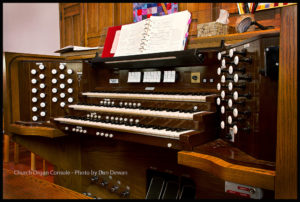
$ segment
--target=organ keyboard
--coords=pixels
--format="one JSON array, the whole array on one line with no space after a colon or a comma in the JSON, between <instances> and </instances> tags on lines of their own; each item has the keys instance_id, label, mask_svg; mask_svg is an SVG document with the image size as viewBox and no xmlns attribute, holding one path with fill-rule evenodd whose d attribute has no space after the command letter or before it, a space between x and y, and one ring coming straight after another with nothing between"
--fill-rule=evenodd
<instances>
[{"instance_id":1,"label":"organ keyboard","mask_svg":"<svg viewBox=\"0 0 300 202\"><path fill-rule=\"evenodd\" d=\"M6 130L12 133L29 136L60 137L49 141L41 138L40 140L52 145L52 151L63 146L60 156L65 155L69 158L65 151L70 151L75 156L72 162L83 162L71 166L89 170L109 170L117 164L121 170L125 164L129 166L130 175L113 177L114 181L107 176L100 176L99 186L112 190L116 186L124 187L118 191L110 191L116 193L125 193L134 199L144 197L147 192L139 188L147 186L142 180L145 176L138 171L154 170L164 162L158 173L173 169L177 170L173 177L191 175L197 185L197 194L204 186L198 186L205 175L193 170L186 171L187 167L180 167L178 150L188 150L202 156L217 157L217 162L221 159L234 164L264 168L274 171L276 136L277 87L278 61L278 34L261 36L221 49L193 49L175 52L106 58L95 58L91 60L67 61L60 57L45 57L41 56L36 59L24 56L12 59L7 69L10 79L8 89L15 89L8 93L5 110L10 114L4 117L9 126ZM81 187L88 187L87 177L83 177ZM219 190L224 191L224 184L219 181ZM212 161L208 158L203 160L205 166ZM45 145L45 153L51 153ZM130 183L131 189L126 186ZM202 164L196 164L201 168ZM163 177L168 181L168 177Z\"/></svg>"},{"instance_id":2,"label":"organ keyboard","mask_svg":"<svg viewBox=\"0 0 300 202\"><path fill-rule=\"evenodd\" d=\"M148 93L150 94L140 93L120 93L114 92L116 93L110 92L112 93L102 92L98 92L100 93L94 92L87 92L81 94L84 95L88 97L101 97L120 98L139 99L159 100L176 101L192 101L205 102L207 97L214 96L216 95L194 95L187 93L187 95L182 95L185 93L172 93L168 95L163 93L158 93L154 94Z\"/></svg>"},{"instance_id":3,"label":"organ keyboard","mask_svg":"<svg viewBox=\"0 0 300 202\"><path fill-rule=\"evenodd\" d=\"M90 82L79 95L79 103L67 105L69 113L64 117L57 117L53 119L54 123L63 131L69 133L81 131L82 134L107 137L118 139L120 133L125 133L122 138L128 141L132 141L132 135L129 133L153 137L151 144L158 146L159 138L163 138L163 142L170 139L179 141L175 143L168 142L164 143L162 147L170 147L178 149L183 148L191 148L196 145L206 142L215 138L215 130L213 126L216 119L216 111L215 100L217 93L212 84L215 82L215 77L209 69L214 68L218 61L212 57L217 52L205 50L192 50L172 53L166 53L173 57L158 56L154 53L155 63L150 69L151 64L144 68L145 62L153 60L149 55L142 56L118 57L114 63L110 60L109 66L105 65L107 59L100 60L95 58L91 67L84 69L85 74L82 76L88 76ZM190 63L184 63L177 58L178 62L169 67L164 63L174 57L176 60L176 55L184 55L185 60L190 57ZM201 73L202 78L211 82L203 82L193 83L193 72ZM131 68L125 69L119 65L124 63ZM149 144L149 141L145 141L141 140L140 143ZM208 86L207 90L201 86ZM96 79L102 76L105 79ZM81 127L84 129L76 129L76 127ZM141 79L146 76L148 79ZM177 86L178 91L173 87ZM187 67L181 66L187 64ZM139 60L133 59L137 57ZM160 64L156 62L160 60Z\"/></svg>"}]
</instances>

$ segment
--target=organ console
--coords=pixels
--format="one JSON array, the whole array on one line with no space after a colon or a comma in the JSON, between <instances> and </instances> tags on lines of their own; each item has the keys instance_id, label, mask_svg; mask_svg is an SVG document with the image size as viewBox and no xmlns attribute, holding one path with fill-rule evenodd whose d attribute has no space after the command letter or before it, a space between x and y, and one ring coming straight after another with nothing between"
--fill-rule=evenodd
<instances>
[{"instance_id":1,"label":"organ console","mask_svg":"<svg viewBox=\"0 0 300 202\"><path fill-rule=\"evenodd\" d=\"M110 172L104 175L80 176L80 185L66 184L59 175L55 177L60 184L82 192L91 192L96 195L108 198L184 199L189 198L226 198L243 197L224 193L224 181L242 182L259 190L263 189L265 198L274 198L274 187L259 182L232 177L220 176L221 171L216 173L210 160L185 162L181 158L182 151L200 156L208 156L240 166L248 166L269 182L275 170L278 58L279 34L258 36L224 48L192 49L181 51L109 58L99 58L71 61L65 60L61 57L25 57L15 56L10 58L7 74L10 78L7 109L7 131L13 134L17 134L16 141L28 141L19 136L31 134L53 138L47 144L57 146L45 146L45 152L54 151L59 147L63 152L68 144L78 145L76 152L72 151L72 155L80 155L76 165L83 170L108 170L121 169L129 171L127 175L113 176ZM65 165L58 165L57 169L65 169ZM253 193L247 193L250 198ZM198 165L192 167L193 162Z\"/></svg>"}]
</instances>

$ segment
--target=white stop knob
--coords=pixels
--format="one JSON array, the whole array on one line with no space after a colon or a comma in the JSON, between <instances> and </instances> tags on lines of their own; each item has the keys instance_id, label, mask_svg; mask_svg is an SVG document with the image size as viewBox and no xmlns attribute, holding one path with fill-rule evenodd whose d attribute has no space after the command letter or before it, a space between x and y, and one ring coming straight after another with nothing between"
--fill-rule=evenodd
<instances>
[{"instance_id":1,"label":"white stop knob","mask_svg":"<svg viewBox=\"0 0 300 202\"><path fill-rule=\"evenodd\" d=\"M46 106L45 102L41 102L40 105L40 107L44 108Z\"/></svg>"},{"instance_id":2,"label":"white stop knob","mask_svg":"<svg viewBox=\"0 0 300 202\"><path fill-rule=\"evenodd\" d=\"M32 119L33 121L37 121L38 119L38 117L37 116L33 116Z\"/></svg>"},{"instance_id":3,"label":"white stop knob","mask_svg":"<svg viewBox=\"0 0 300 202\"><path fill-rule=\"evenodd\" d=\"M37 82L37 80L36 79L32 79L31 82L32 84L36 84Z\"/></svg>"},{"instance_id":4,"label":"white stop knob","mask_svg":"<svg viewBox=\"0 0 300 202\"><path fill-rule=\"evenodd\" d=\"M67 92L68 90L68 93L72 93L73 91L73 89L72 88L68 88Z\"/></svg>"},{"instance_id":5,"label":"white stop knob","mask_svg":"<svg viewBox=\"0 0 300 202\"><path fill-rule=\"evenodd\" d=\"M225 107L223 106L221 106L221 113L224 114L225 112Z\"/></svg>"},{"instance_id":6,"label":"white stop knob","mask_svg":"<svg viewBox=\"0 0 300 202\"><path fill-rule=\"evenodd\" d=\"M221 70L220 66L217 70L217 74L220 75L221 75Z\"/></svg>"},{"instance_id":7,"label":"white stop knob","mask_svg":"<svg viewBox=\"0 0 300 202\"><path fill-rule=\"evenodd\" d=\"M227 119L228 123L228 124L232 124L232 117L230 116L229 115Z\"/></svg>"},{"instance_id":8,"label":"white stop knob","mask_svg":"<svg viewBox=\"0 0 300 202\"><path fill-rule=\"evenodd\" d=\"M228 85L228 90L231 91L232 91L233 87L233 85L231 81Z\"/></svg>"},{"instance_id":9,"label":"white stop knob","mask_svg":"<svg viewBox=\"0 0 300 202\"><path fill-rule=\"evenodd\" d=\"M35 112L39 109L36 107L32 107L32 111Z\"/></svg>"},{"instance_id":10,"label":"white stop knob","mask_svg":"<svg viewBox=\"0 0 300 202\"><path fill-rule=\"evenodd\" d=\"M43 118L46 114L46 112L42 111L41 113L40 111L40 114Z\"/></svg>"},{"instance_id":11,"label":"white stop knob","mask_svg":"<svg viewBox=\"0 0 300 202\"><path fill-rule=\"evenodd\" d=\"M59 69L63 70L65 67L65 65L64 64L60 64L59 67Z\"/></svg>"},{"instance_id":12,"label":"white stop knob","mask_svg":"<svg viewBox=\"0 0 300 202\"><path fill-rule=\"evenodd\" d=\"M43 64L40 64L39 67L40 70L43 70L45 68Z\"/></svg>"},{"instance_id":13,"label":"white stop knob","mask_svg":"<svg viewBox=\"0 0 300 202\"><path fill-rule=\"evenodd\" d=\"M238 65L239 61L239 57L237 56L235 56L234 59L234 64L237 65Z\"/></svg>"},{"instance_id":14,"label":"white stop knob","mask_svg":"<svg viewBox=\"0 0 300 202\"><path fill-rule=\"evenodd\" d=\"M39 77L40 79L44 79L45 77L45 75L44 74L40 74Z\"/></svg>"},{"instance_id":15,"label":"white stop knob","mask_svg":"<svg viewBox=\"0 0 300 202\"><path fill-rule=\"evenodd\" d=\"M224 58L221 63L222 68L225 68L226 66L226 62Z\"/></svg>"},{"instance_id":16,"label":"white stop knob","mask_svg":"<svg viewBox=\"0 0 300 202\"><path fill-rule=\"evenodd\" d=\"M33 97L32 100L32 102L35 102L33 103L37 102L37 98L35 97Z\"/></svg>"},{"instance_id":17,"label":"white stop knob","mask_svg":"<svg viewBox=\"0 0 300 202\"><path fill-rule=\"evenodd\" d=\"M65 84L61 83L60 86L61 89L64 89L65 88Z\"/></svg>"},{"instance_id":18,"label":"white stop knob","mask_svg":"<svg viewBox=\"0 0 300 202\"><path fill-rule=\"evenodd\" d=\"M217 55L218 60L221 60L222 54L219 52Z\"/></svg>"},{"instance_id":19,"label":"white stop knob","mask_svg":"<svg viewBox=\"0 0 300 202\"><path fill-rule=\"evenodd\" d=\"M221 121L220 125L221 129L224 129L225 127L225 122L223 121Z\"/></svg>"},{"instance_id":20,"label":"white stop knob","mask_svg":"<svg viewBox=\"0 0 300 202\"><path fill-rule=\"evenodd\" d=\"M226 81L225 75L222 75L221 78L221 83L225 83Z\"/></svg>"},{"instance_id":21,"label":"white stop knob","mask_svg":"<svg viewBox=\"0 0 300 202\"><path fill-rule=\"evenodd\" d=\"M56 69L52 69L51 72L54 76L57 72L57 70Z\"/></svg>"},{"instance_id":22,"label":"white stop knob","mask_svg":"<svg viewBox=\"0 0 300 202\"><path fill-rule=\"evenodd\" d=\"M34 75L38 72L34 69L32 69L31 72L32 75Z\"/></svg>"},{"instance_id":23,"label":"white stop knob","mask_svg":"<svg viewBox=\"0 0 300 202\"><path fill-rule=\"evenodd\" d=\"M220 105L221 103L221 99L218 97L216 101L217 105Z\"/></svg>"},{"instance_id":24,"label":"white stop knob","mask_svg":"<svg viewBox=\"0 0 300 202\"><path fill-rule=\"evenodd\" d=\"M236 117L238 116L238 109L236 107L233 111L233 116Z\"/></svg>"},{"instance_id":25,"label":"white stop knob","mask_svg":"<svg viewBox=\"0 0 300 202\"><path fill-rule=\"evenodd\" d=\"M229 66L228 73L231 74L233 73L233 67L231 66Z\"/></svg>"},{"instance_id":26,"label":"white stop knob","mask_svg":"<svg viewBox=\"0 0 300 202\"><path fill-rule=\"evenodd\" d=\"M52 88L52 93L55 93L53 94L57 93L57 89L56 88Z\"/></svg>"},{"instance_id":27,"label":"white stop knob","mask_svg":"<svg viewBox=\"0 0 300 202\"><path fill-rule=\"evenodd\" d=\"M64 79L65 77L65 75L64 74L60 74L59 77L60 79Z\"/></svg>"},{"instance_id":28,"label":"white stop knob","mask_svg":"<svg viewBox=\"0 0 300 202\"><path fill-rule=\"evenodd\" d=\"M233 104L232 99L229 99L228 102L228 107L231 108Z\"/></svg>"},{"instance_id":29,"label":"white stop knob","mask_svg":"<svg viewBox=\"0 0 300 202\"><path fill-rule=\"evenodd\" d=\"M68 69L67 72L69 75L72 74L73 70L72 72L72 69Z\"/></svg>"},{"instance_id":30,"label":"white stop knob","mask_svg":"<svg viewBox=\"0 0 300 202\"><path fill-rule=\"evenodd\" d=\"M37 89L36 88L32 88L32 93L37 93Z\"/></svg>"},{"instance_id":31,"label":"white stop knob","mask_svg":"<svg viewBox=\"0 0 300 202\"><path fill-rule=\"evenodd\" d=\"M229 52L229 57L233 57L234 50L232 49L230 49Z\"/></svg>"},{"instance_id":32,"label":"white stop knob","mask_svg":"<svg viewBox=\"0 0 300 202\"><path fill-rule=\"evenodd\" d=\"M52 102L55 102L53 103L57 102L58 99L55 97L53 97L52 100Z\"/></svg>"},{"instance_id":33,"label":"white stop knob","mask_svg":"<svg viewBox=\"0 0 300 202\"><path fill-rule=\"evenodd\" d=\"M65 106L65 102L61 102L60 105L62 108Z\"/></svg>"},{"instance_id":34,"label":"white stop knob","mask_svg":"<svg viewBox=\"0 0 300 202\"><path fill-rule=\"evenodd\" d=\"M223 98L224 100L225 96L225 92L224 89L221 93L221 98Z\"/></svg>"},{"instance_id":35,"label":"white stop knob","mask_svg":"<svg viewBox=\"0 0 300 202\"><path fill-rule=\"evenodd\" d=\"M57 79L54 78L51 80L52 84L56 84L57 83Z\"/></svg>"},{"instance_id":36,"label":"white stop knob","mask_svg":"<svg viewBox=\"0 0 300 202\"><path fill-rule=\"evenodd\" d=\"M46 94L44 93L40 93L40 97L43 98L45 98Z\"/></svg>"},{"instance_id":37,"label":"white stop knob","mask_svg":"<svg viewBox=\"0 0 300 202\"><path fill-rule=\"evenodd\" d=\"M238 130L238 128L235 124L233 127L233 133L236 134L237 134Z\"/></svg>"},{"instance_id":38,"label":"white stop knob","mask_svg":"<svg viewBox=\"0 0 300 202\"><path fill-rule=\"evenodd\" d=\"M239 78L238 74L234 74L234 82L237 83L239 79Z\"/></svg>"},{"instance_id":39,"label":"white stop knob","mask_svg":"<svg viewBox=\"0 0 300 202\"><path fill-rule=\"evenodd\" d=\"M220 92L221 88L221 84L219 82L217 85L217 90L219 90Z\"/></svg>"},{"instance_id":40,"label":"white stop knob","mask_svg":"<svg viewBox=\"0 0 300 202\"><path fill-rule=\"evenodd\" d=\"M69 84L70 84L74 81L72 79L68 79L67 82Z\"/></svg>"},{"instance_id":41,"label":"white stop knob","mask_svg":"<svg viewBox=\"0 0 300 202\"><path fill-rule=\"evenodd\" d=\"M235 100L239 99L238 98L238 92L236 90L233 94L234 101Z\"/></svg>"},{"instance_id":42,"label":"white stop knob","mask_svg":"<svg viewBox=\"0 0 300 202\"><path fill-rule=\"evenodd\" d=\"M43 83L41 83L40 86L41 89L43 89L47 86Z\"/></svg>"}]
</instances>

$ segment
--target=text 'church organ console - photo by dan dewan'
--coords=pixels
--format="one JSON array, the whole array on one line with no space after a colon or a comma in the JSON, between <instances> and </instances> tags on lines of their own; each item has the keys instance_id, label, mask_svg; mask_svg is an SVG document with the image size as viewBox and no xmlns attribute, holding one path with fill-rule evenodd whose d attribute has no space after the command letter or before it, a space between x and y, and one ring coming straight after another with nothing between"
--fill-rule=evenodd
<instances>
[{"instance_id":1,"label":"text 'church organ console - photo by dan dewan'","mask_svg":"<svg viewBox=\"0 0 300 202\"><path fill-rule=\"evenodd\" d=\"M296 199L298 190L297 161L297 3L219 3L56 3L59 10L60 49L51 55L31 53L3 52L3 138L4 142L3 165L3 198L90 199Z\"/></svg>"}]
</instances>

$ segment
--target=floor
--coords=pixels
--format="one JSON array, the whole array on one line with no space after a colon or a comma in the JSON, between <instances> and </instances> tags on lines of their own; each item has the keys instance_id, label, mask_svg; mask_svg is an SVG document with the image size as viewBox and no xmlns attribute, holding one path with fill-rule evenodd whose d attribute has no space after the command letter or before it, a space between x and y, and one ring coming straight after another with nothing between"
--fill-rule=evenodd
<instances>
[{"instance_id":1,"label":"floor","mask_svg":"<svg viewBox=\"0 0 300 202\"><path fill-rule=\"evenodd\" d=\"M9 162L7 163L3 162L3 168L9 169L19 173L25 173L29 175L32 175L38 178L46 180L53 183L54 181L54 176L50 175L51 172L50 171L54 169L53 165L46 161L46 170L49 174L47 175L42 175L48 173L46 172L42 172L43 166L43 159L40 157L36 155L36 172L30 172L31 170L31 152L29 151L25 148L19 145L19 163L14 163L14 142L10 141ZM22 172L25 171L27 172Z\"/></svg>"}]
</instances>

